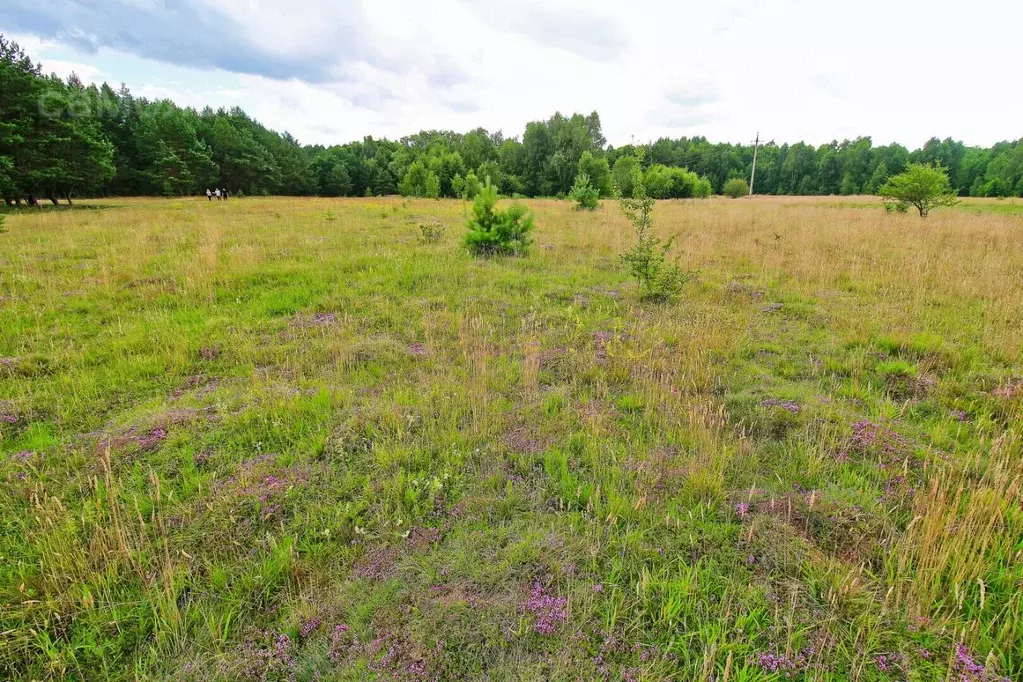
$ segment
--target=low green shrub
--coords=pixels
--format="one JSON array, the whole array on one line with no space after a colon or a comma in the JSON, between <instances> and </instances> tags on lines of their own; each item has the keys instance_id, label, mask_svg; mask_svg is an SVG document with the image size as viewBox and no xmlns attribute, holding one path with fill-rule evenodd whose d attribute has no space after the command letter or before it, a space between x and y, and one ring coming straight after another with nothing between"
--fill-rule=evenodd
<instances>
[{"instance_id":1,"label":"low green shrub","mask_svg":"<svg viewBox=\"0 0 1023 682\"><path fill-rule=\"evenodd\" d=\"M524 206L516 204L503 211L495 208L498 197L496 188L488 181L474 200L471 214L467 221L467 232L465 236L465 245L476 255L525 255L531 243L530 234L534 227L533 217Z\"/></svg>"},{"instance_id":2,"label":"low green shrub","mask_svg":"<svg viewBox=\"0 0 1023 682\"><path fill-rule=\"evenodd\" d=\"M658 163L649 167L643 177L643 184L646 195L655 199L686 198L703 198L711 195L711 186L709 181L684 168L664 166Z\"/></svg>"},{"instance_id":3,"label":"low green shrub","mask_svg":"<svg viewBox=\"0 0 1023 682\"><path fill-rule=\"evenodd\" d=\"M723 194L732 198L738 198L748 196L749 192L749 186L745 180L741 178L731 178L724 183L723 190Z\"/></svg>"},{"instance_id":4,"label":"low green shrub","mask_svg":"<svg viewBox=\"0 0 1023 682\"><path fill-rule=\"evenodd\" d=\"M595 210L600 207L599 200L600 191L592 185L588 175L584 173L579 173L571 190L569 196L572 200L576 202L576 208L583 210Z\"/></svg>"}]
</instances>

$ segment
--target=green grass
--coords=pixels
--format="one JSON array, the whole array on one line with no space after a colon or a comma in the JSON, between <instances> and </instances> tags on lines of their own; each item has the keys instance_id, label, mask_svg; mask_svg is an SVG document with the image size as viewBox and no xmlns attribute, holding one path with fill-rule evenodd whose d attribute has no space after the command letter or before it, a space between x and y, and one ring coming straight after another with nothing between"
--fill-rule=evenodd
<instances>
[{"instance_id":1,"label":"green grass","mask_svg":"<svg viewBox=\"0 0 1023 682\"><path fill-rule=\"evenodd\" d=\"M964 200L960 206L961 210L979 213L992 213L998 215L1015 216L1019 216L1023 215L1023 201L1013 198L1006 199L972 199Z\"/></svg>"},{"instance_id":2,"label":"green grass","mask_svg":"<svg viewBox=\"0 0 1023 682\"><path fill-rule=\"evenodd\" d=\"M567 202L535 201L536 243L529 257L475 259L461 247L465 205L455 201L249 199L228 201L109 200L104 211L12 212L0 241L0 674L10 679L337 679L936 680L962 673L955 648L960 642L987 671L968 680L1023 677L1023 441L1019 432L1023 392L1023 229L1013 217L942 210L927 220L831 206L826 198L790 204L767 201L660 202L653 216L659 233L677 232L682 266L699 272L675 304L643 303L617 258L631 243L631 231L612 203L584 215Z\"/></svg>"}]
</instances>

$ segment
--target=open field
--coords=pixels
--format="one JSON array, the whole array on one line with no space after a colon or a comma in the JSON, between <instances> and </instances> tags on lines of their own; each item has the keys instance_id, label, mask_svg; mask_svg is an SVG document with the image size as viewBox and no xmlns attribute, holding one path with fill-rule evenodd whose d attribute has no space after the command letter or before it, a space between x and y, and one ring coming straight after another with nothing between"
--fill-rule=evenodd
<instances>
[{"instance_id":1,"label":"open field","mask_svg":"<svg viewBox=\"0 0 1023 682\"><path fill-rule=\"evenodd\" d=\"M885 214L875 198L778 198L660 202L654 213L657 232L678 232L677 251L698 276L671 306L641 303L617 256L631 244L632 229L612 202L593 213L576 212L568 202L533 200L537 243L528 258L474 259L461 246L465 205L456 201L381 199L103 200L94 210L9 212L0 252L0 679L333 680L385 679L874 680L1023 680L1023 219L1019 202L971 201L927 218Z\"/></svg>"}]
</instances>

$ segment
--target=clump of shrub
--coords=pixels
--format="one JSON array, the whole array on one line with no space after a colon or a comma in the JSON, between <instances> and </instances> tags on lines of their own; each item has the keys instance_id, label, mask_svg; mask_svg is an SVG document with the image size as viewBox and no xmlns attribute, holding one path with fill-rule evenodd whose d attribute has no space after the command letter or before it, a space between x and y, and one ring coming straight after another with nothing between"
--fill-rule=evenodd
<instances>
[{"instance_id":1,"label":"clump of shrub","mask_svg":"<svg viewBox=\"0 0 1023 682\"><path fill-rule=\"evenodd\" d=\"M623 197L619 201L623 212L636 229L637 242L630 250L622 254L621 258L639 284L641 298L645 300L670 300L679 295L684 285L694 277L696 273L681 270L676 260L669 260L668 253L675 240L674 235L665 241L652 235L652 211L655 200L645 194L642 184L635 189L636 196L631 198Z\"/></svg>"},{"instance_id":2,"label":"clump of shrub","mask_svg":"<svg viewBox=\"0 0 1023 682\"><path fill-rule=\"evenodd\" d=\"M646 195L655 199L684 198L703 198L709 196L712 191L710 181L684 168L670 167L660 164L654 164L648 168L643 177L643 185Z\"/></svg>"},{"instance_id":3,"label":"clump of shrub","mask_svg":"<svg viewBox=\"0 0 1023 682\"><path fill-rule=\"evenodd\" d=\"M576 203L576 207L581 210L595 210L600 207L599 200L600 191L592 185L589 176L585 173L580 172L577 176L574 184L568 196Z\"/></svg>"},{"instance_id":4,"label":"clump of shrub","mask_svg":"<svg viewBox=\"0 0 1023 682\"><path fill-rule=\"evenodd\" d=\"M465 244L475 255L525 255L532 241L530 235L534 227L533 217L524 206L516 204L505 210L496 210L497 189L488 181L474 200L471 214L467 221L467 232L465 236Z\"/></svg>"},{"instance_id":5,"label":"clump of shrub","mask_svg":"<svg viewBox=\"0 0 1023 682\"><path fill-rule=\"evenodd\" d=\"M703 176L699 176L697 182L694 186L694 191L693 198L708 198L713 192L712 186L709 179Z\"/></svg>"},{"instance_id":6,"label":"clump of shrub","mask_svg":"<svg viewBox=\"0 0 1023 682\"><path fill-rule=\"evenodd\" d=\"M725 182L722 190L724 195L733 198L738 198L748 196L749 192L749 187L746 181L741 178L731 178Z\"/></svg>"},{"instance_id":7,"label":"clump of shrub","mask_svg":"<svg viewBox=\"0 0 1023 682\"><path fill-rule=\"evenodd\" d=\"M440 241L443 237L445 230L445 225L438 223L421 223L418 225L420 232L420 241L423 243L434 243Z\"/></svg>"}]
</instances>

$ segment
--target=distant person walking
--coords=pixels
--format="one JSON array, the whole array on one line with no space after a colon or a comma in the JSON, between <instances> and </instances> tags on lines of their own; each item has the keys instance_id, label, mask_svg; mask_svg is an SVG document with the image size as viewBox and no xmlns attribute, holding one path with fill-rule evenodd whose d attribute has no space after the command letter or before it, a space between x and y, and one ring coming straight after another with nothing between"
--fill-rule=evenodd
<instances>
[{"instance_id":1,"label":"distant person walking","mask_svg":"<svg viewBox=\"0 0 1023 682\"><path fill-rule=\"evenodd\" d=\"M205 193L208 200L208 201L212 201L212 194L211 189L207 188Z\"/></svg>"},{"instance_id":2,"label":"distant person walking","mask_svg":"<svg viewBox=\"0 0 1023 682\"><path fill-rule=\"evenodd\" d=\"M218 201L222 201L222 196L220 188L216 188L214 193Z\"/></svg>"},{"instance_id":3,"label":"distant person walking","mask_svg":"<svg viewBox=\"0 0 1023 682\"><path fill-rule=\"evenodd\" d=\"M227 189L225 188L223 191L223 197L225 201L227 201L229 197L229 193Z\"/></svg>"}]
</instances>

